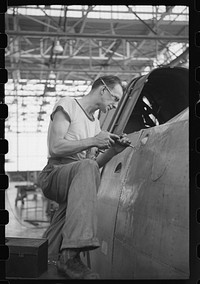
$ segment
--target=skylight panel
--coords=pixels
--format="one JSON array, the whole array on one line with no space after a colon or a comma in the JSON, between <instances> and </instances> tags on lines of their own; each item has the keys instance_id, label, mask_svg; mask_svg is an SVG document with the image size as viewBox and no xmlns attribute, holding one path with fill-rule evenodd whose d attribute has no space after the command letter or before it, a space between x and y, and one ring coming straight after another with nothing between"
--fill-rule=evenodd
<instances>
[{"instance_id":1,"label":"skylight panel","mask_svg":"<svg viewBox=\"0 0 200 284\"><path fill-rule=\"evenodd\" d=\"M76 10L82 10L82 5L69 5L69 9Z\"/></svg>"},{"instance_id":2,"label":"skylight panel","mask_svg":"<svg viewBox=\"0 0 200 284\"><path fill-rule=\"evenodd\" d=\"M125 5L96 5L91 12L88 13L87 17L89 18L110 19L108 18L118 19L122 19L131 20L138 18L133 14L128 13L128 7ZM130 5L128 6L143 20L152 19L156 12L161 15L162 13L166 12L166 6L160 5L161 6L139 5L134 6ZM9 8L7 12L9 14L13 14L13 10L14 11L20 14L26 15L37 16L44 16L44 5L39 5L38 7L33 5L29 5L24 7L16 8ZM175 6L173 9L173 14L167 15L163 20L171 21L175 20L181 21L188 20L188 8L185 6ZM86 13L88 9L88 5L69 5L68 8L67 15L70 17L82 17ZM49 16L60 17L64 17L64 11L63 6L59 5L51 5L49 9L45 7L45 11Z\"/></svg>"}]
</instances>

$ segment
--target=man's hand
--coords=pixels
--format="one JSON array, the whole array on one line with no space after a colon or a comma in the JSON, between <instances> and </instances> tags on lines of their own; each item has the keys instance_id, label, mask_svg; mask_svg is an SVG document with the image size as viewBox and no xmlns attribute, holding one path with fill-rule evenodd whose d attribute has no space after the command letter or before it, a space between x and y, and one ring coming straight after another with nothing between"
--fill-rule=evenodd
<instances>
[{"instance_id":1,"label":"man's hand","mask_svg":"<svg viewBox=\"0 0 200 284\"><path fill-rule=\"evenodd\" d=\"M99 134L94 137L95 139L95 146L102 150L107 149L116 144L116 141L120 139L120 137L118 135L111 133L107 131L101 131Z\"/></svg>"},{"instance_id":2,"label":"man's hand","mask_svg":"<svg viewBox=\"0 0 200 284\"><path fill-rule=\"evenodd\" d=\"M99 133L99 137L97 138L100 138L104 141L103 136L107 142L110 139L112 139L112 144L110 148L110 146L106 146L104 149L109 149L102 154L97 156L96 160L100 168L106 164L112 157L121 152L127 147L130 146L131 142L127 136L127 134L123 134L120 136L106 132L102 131L103 132ZM103 149L104 148L99 149L98 153L99 152L103 152ZM109 139L106 138L110 137L109 138ZM114 144L113 142L114 140Z\"/></svg>"},{"instance_id":3,"label":"man's hand","mask_svg":"<svg viewBox=\"0 0 200 284\"><path fill-rule=\"evenodd\" d=\"M131 142L127 136L127 134L123 133L125 134L123 134L118 138L120 139L116 139L115 144L114 143L113 148L117 154L121 152L127 147L131 144Z\"/></svg>"}]
</instances>

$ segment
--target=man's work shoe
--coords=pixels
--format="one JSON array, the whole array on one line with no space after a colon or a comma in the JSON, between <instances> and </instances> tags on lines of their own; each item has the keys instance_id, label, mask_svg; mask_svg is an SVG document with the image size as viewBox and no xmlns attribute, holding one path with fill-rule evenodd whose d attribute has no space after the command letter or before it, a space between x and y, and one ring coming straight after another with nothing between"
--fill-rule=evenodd
<instances>
[{"instance_id":1,"label":"man's work shoe","mask_svg":"<svg viewBox=\"0 0 200 284\"><path fill-rule=\"evenodd\" d=\"M93 272L81 261L80 257L79 252L71 250L63 250L59 259L57 262L57 268L59 272L66 276L71 278L72 279L99 279L99 275L97 273Z\"/></svg>"}]
</instances>

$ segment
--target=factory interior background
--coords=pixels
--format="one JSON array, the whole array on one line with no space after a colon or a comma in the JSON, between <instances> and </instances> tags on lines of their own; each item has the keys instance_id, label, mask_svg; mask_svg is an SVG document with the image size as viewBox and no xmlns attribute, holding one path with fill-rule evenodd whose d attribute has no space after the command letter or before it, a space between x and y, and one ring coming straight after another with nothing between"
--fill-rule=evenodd
<instances>
[{"instance_id":1,"label":"factory interior background","mask_svg":"<svg viewBox=\"0 0 200 284\"><path fill-rule=\"evenodd\" d=\"M5 137L9 143L9 151L6 157L5 171L9 178L9 187L6 191L6 208L9 212L9 223L6 227L6 236L41 237L49 224L53 210L57 206L44 197L37 183L38 174L47 163L47 133L50 114L55 103L60 98L66 96L80 98L89 92L92 82L100 76L111 74L119 76L125 86L133 78L148 74L151 70L164 66L176 66L189 67L189 38L188 34L189 26L189 10L187 6L145 6L141 5L135 6L72 5L68 6L59 5L19 6L9 6L5 18L5 31L8 37L8 43L5 53L5 63L9 76L8 82L5 86L5 101L9 109L9 115L5 122Z\"/></svg>"}]
</instances>

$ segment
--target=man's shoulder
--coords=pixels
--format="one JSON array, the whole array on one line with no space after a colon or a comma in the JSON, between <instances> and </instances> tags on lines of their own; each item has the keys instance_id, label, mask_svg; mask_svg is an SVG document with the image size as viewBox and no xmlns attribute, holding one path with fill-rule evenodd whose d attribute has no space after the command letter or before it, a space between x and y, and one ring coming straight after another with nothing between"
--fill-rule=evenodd
<instances>
[{"instance_id":1,"label":"man's shoulder","mask_svg":"<svg viewBox=\"0 0 200 284\"><path fill-rule=\"evenodd\" d=\"M58 102L58 103L61 102L65 103L66 102L70 103L74 103L75 100L73 98L69 97L63 97L59 99Z\"/></svg>"},{"instance_id":2,"label":"man's shoulder","mask_svg":"<svg viewBox=\"0 0 200 284\"><path fill-rule=\"evenodd\" d=\"M60 105L60 106L64 106L63 107L68 109L70 108L74 108L75 104L75 100L73 98L69 97L62 97L64 98L60 98L57 102L56 101L55 108Z\"/></svg>"}]
</instances>

